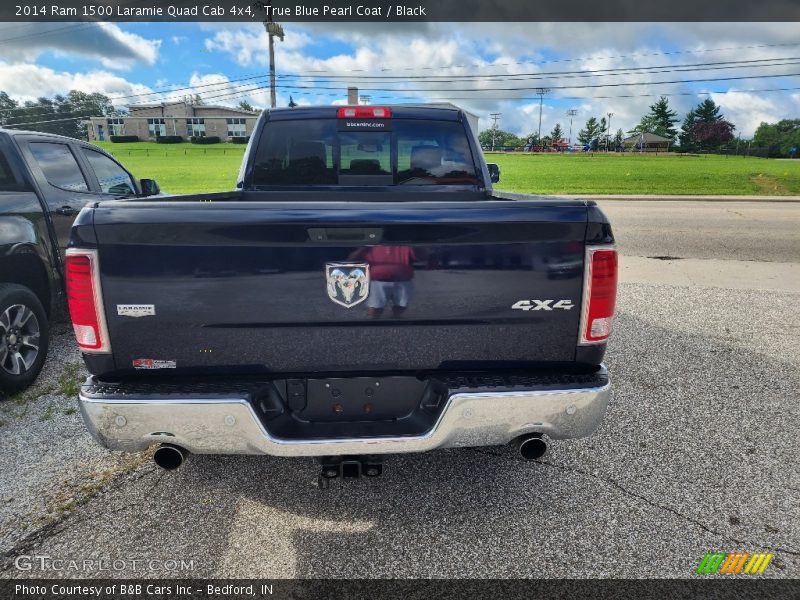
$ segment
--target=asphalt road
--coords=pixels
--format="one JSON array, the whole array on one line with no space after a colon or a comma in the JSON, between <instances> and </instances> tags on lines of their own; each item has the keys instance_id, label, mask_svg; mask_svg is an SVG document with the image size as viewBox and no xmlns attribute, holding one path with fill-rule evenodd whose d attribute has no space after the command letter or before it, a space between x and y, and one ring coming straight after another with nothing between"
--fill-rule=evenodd
<instances>
[{"instance_id":1,"label":"asphalt road","mask_svg":"<svg viewBox=\"0 0 800 600\"><path fill-rule=\"evenodd\" d=\"M742 261L778 260L777 268L799 261L797 217L800 204L775 206L738 204L728 207L693 206L605 202L624 256L646 261L621 284L616 330L606 358L616 386L609 412L599 430L588 439L555 442L542 462L524 462L509 448L451 450L387 458L382 478L334 483L329 490L317 490L313 460L194 456L178 471L163 473L147 462L126 464L122 455L101 451L87 437L76 414L63 414L70 400L56 395L31 401L30 411L0 428L0 471L22 473L22 487L9 478L0 483L0 550L4 576L97 576L97 572L42 570L19 571L13 563L21 554L70 559L126 559L130 567L103 576L163 576L164 570L135 569L132 560L193 561L191 570L166 573L179 576L258 577L691 577L706 551L770 551L776 554L764 577L800 577L800 402L798 293L770 287L769 280L728 288L722 276L712 288L700 280L680 285L659 283L657 275L668 261L640 257L678 255L688 260L731 255ZM54 342L60 353L47 364L50 374L76 357L66 333ZM111 473L94 488L83 490L80 472ZM58 419L39 420L49 405L57 406ZM646 241L648 230L660 241ZM732 273L739 261L728 261Z\"/></svg>"},{"instance_id":2,"label":"asphalt road","mask_svg":"<svg viewBox=\"0 0 800 600\"><path fill-rule=\"evenodd\" d=\"M611 220L620 252L626 256L665 256L685 258L715 259L772 262L800 262L800 203L790 202L644 201L622 200L603 200L598 203Z\"/></svg>"}]
</instances>

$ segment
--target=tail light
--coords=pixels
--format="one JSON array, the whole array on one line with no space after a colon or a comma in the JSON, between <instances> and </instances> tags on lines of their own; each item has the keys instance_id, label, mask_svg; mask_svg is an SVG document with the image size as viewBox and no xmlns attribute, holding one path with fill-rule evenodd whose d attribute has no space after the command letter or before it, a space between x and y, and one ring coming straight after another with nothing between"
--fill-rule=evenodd
<instances>
[{"instance_id":1,"label":"tail light","mask_svg":"<svg viewBox=\"0 0 800 600\"><path fill-rule=\"evenodd\" d=\"M104 313L104 308L100 284L98 255L96 250L68 249L65 258L66 288L69 311L78 345L83 352L94 353L107 353L111 351Z\"/></svg>"},{"instance_id":2,"label":"tail light","mask_svg":"<svg viewBox=\"0 0 800 600\"><path fill-rule=\"evenodd\" d=\"M611 334L617 290L618 270L618 259L616 250L605 247L587 247L586 253L586 267L580 335L580 344L585 345L605 342Z\"/></svg>"},{"instance_id":3,"label":"tail light","mask_svg":"<svg viewBox=\"0 0 800 600\"><path fill-rule=\"evenodd\" d=\"M391 108L387 107L365 106L345 106L339 108L337 112L337 118L392 118L392 113Z\"/></svg>"}]
</instances>

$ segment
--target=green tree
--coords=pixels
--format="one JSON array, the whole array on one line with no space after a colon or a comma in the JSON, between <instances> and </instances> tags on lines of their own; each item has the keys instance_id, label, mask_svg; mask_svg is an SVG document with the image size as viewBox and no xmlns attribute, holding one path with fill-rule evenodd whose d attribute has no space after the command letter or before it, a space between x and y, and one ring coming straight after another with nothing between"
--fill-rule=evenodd
<instances>
[{"instance_id":1,"label":"green tree","mask_svg":"<svg viewBox=\"0 0 800 600\"><path fill-rule=\"evenodd\" d=\"M753 139L753 146L767 148L770 156L775 157L784 157L788 155L791 147L793 147L800 151L800 119L785 119L775 123L766 123L762 122L756 130Z\"/></svg>"},{"instance_id":2,"label":"green tree","mask_svg":"<svg viewBox=\"0 0 800 600\"><path fill-rule=\"evenodd\" d=\"M721 109L711 98L707 98L697 106L694 110L696 117L696 119L702 122L709 123L724 119L724 117L721 113Z\"/></svg>"},{"instance_id":3,"label":"green tree","mask_svg":"<svg viewBox=\"0 0 800 600\"><path fill-rule=\"evenodd\" d=\"M0 126L3 126L8 120L14 116L17 111L18 106L18 102L10 97L5 91L0 91Z\"/></svg>"},{"instance_id":4,"label":"green tree","mask_svg":"<svg viewBox=\"0 0 800 600\"><path fill-rule=\"evenodd\" d=\"M615 149L619 149L623 146L624 134L623 129L619 128L616 133L614 137L613 144Z\"/></svg>"},{"instance_id":5,"label":"green tree","mask_svg":"<svg viewBox=\"0 0 800 600\"><path fill-rule=\"evenodd\" d=\"M642 117L639 124L635 126L635 127L628 131L629 134L650 133L655 133L658 124L655 119L652 115L649 114Z\"/></svg>"},{"instance_id":6,"label":"green tree","mask_svg":"<svg viewBox=\"0 0 800 600\"><path fill-rule=\"evenodd\" d=\"M657 102L650 106L650 113L651 121L654 127L651 132L670 139L673 144L678 135L678 131L674 126L678 121L677 113L669 107L669 103L667 97L661 96Z\"/></svg>"},{"instance_id":7,"label":"green tree","mask_svg":"<svg viewBox=\"0 0 800 600\"><path fill-rule=\"evenodd\" d=\"M257 112L255 108L248 102L245 100L241 100L237 105L240 110L251 112Z\"/></svg>"},{"instance_id":8,"label":"green tree","mask_svg":"<svg viewBox=\"0 0 800 600\"><path fill-rule=\"evenodd\" d=\"M693 145L690 138L690 131L697 118L697 115L694 109L690 109L687 113L683 121L679 135L679 142L681 151L689 151L692 149Z\"/></svg>"},{"instance_id":9,"label":"green tree","mask_svg":"<svg viewBox=\"0 0 800 600\"><path fill-rule=\"evenodd\" d=\"M555 141L559 141L564 138L564 133L561 127L560 123L556 123L556 124L550 134L551 139L555 142Z\"/></svg>"},{"instance_id":10,"label":"green tree","mask_svg":"<svg viewBox=\"0 0 800 600\"><path fill-rule=\"evenodd\" d=\"M590 117L587 121L583 129L580 130L578 134L578 139L580 143L585 144L590 143L601 135L603 131L600 124L595 117Z\"/></svg>"},{"instance_id":11,"label":"green tree","mask_svg":"<svg viewBox=\"0 0 800 600\"><path fill-rule=\"evenodd\" d=\"M682 124L682 128L679 138L682 151L688 151L700 149L713 150L733 139L732 133L736 126L726 120L719 107L711 98L707 98L688 112Z\"/></svg>"},{"instance_id":12,"label":"green tree","mask_svg":"<svg viewBox=\"0 0 800 600\"><path fill-rule=\"evenodd\" d=\"M87 130L81 123L92 116L114 116L120 113L113 105L108 97L99 93L88 93L73 89L66 96L58 95L52 98L41 97L35 101L27 101L21 105L0 91L0 120L5 127L19 127L32 130L57 134L75 138L87 139Z\"/></svg>"},{"instance_id":13,"label":"green tree","mask_svg":"<svg viewBox=\"0 0 800 600\"><path fill-rule=\"evenodd\" d=\"M197 106L201 106L205 104L205 103L200 94L195 94L192 100L192 104Z\"/></svg>"},{"instance_id":14,"label":"green tree","mask_svg":"<svg viewBox=\"0 0 800 600\"><path fill-rule=\"evenodd\" d=\"M507 147L512 147L517 148L525 145L525 141L514 134L500 129L487 129L479 133L479 141L482 147L490 149L493 147L496 149Z\"/></svg>"}]
</instances>

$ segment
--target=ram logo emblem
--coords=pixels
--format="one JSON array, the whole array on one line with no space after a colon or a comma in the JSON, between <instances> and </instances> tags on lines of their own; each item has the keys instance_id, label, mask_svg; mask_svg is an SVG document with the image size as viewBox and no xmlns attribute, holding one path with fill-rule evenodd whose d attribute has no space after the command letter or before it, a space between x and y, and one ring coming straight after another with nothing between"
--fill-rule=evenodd
<instances>
[{"instance_id":1,"label":"ram logo emblem","mask_svg":"<svg viewBox=\"0 0 800 600\"><path fill-rule=\"evenodd\" d=\"M334 302L348 308L355 306L362 302L369 296L369 265L365 263L326 263L326 280L328 296Z\"/></svg>"}]
</instances>

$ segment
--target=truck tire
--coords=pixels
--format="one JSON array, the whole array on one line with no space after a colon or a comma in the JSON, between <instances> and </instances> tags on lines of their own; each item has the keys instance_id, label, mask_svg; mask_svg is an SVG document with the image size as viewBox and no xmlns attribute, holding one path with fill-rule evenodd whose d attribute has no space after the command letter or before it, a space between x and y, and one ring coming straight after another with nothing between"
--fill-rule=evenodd
<instances>
[{"instance_id":1,"label":"truck tire","mask_svg":"<svg viewBox=\"0 0 800 600\"><path fill-rule=\"evenodd\" d=\"M37 296L27 288L17 284L0 284L0 391L8 395L18 392L30 386L35 380L41 370L46 358L49 339L49 325L45 311Z\"/></svg>"}]
</instances>

